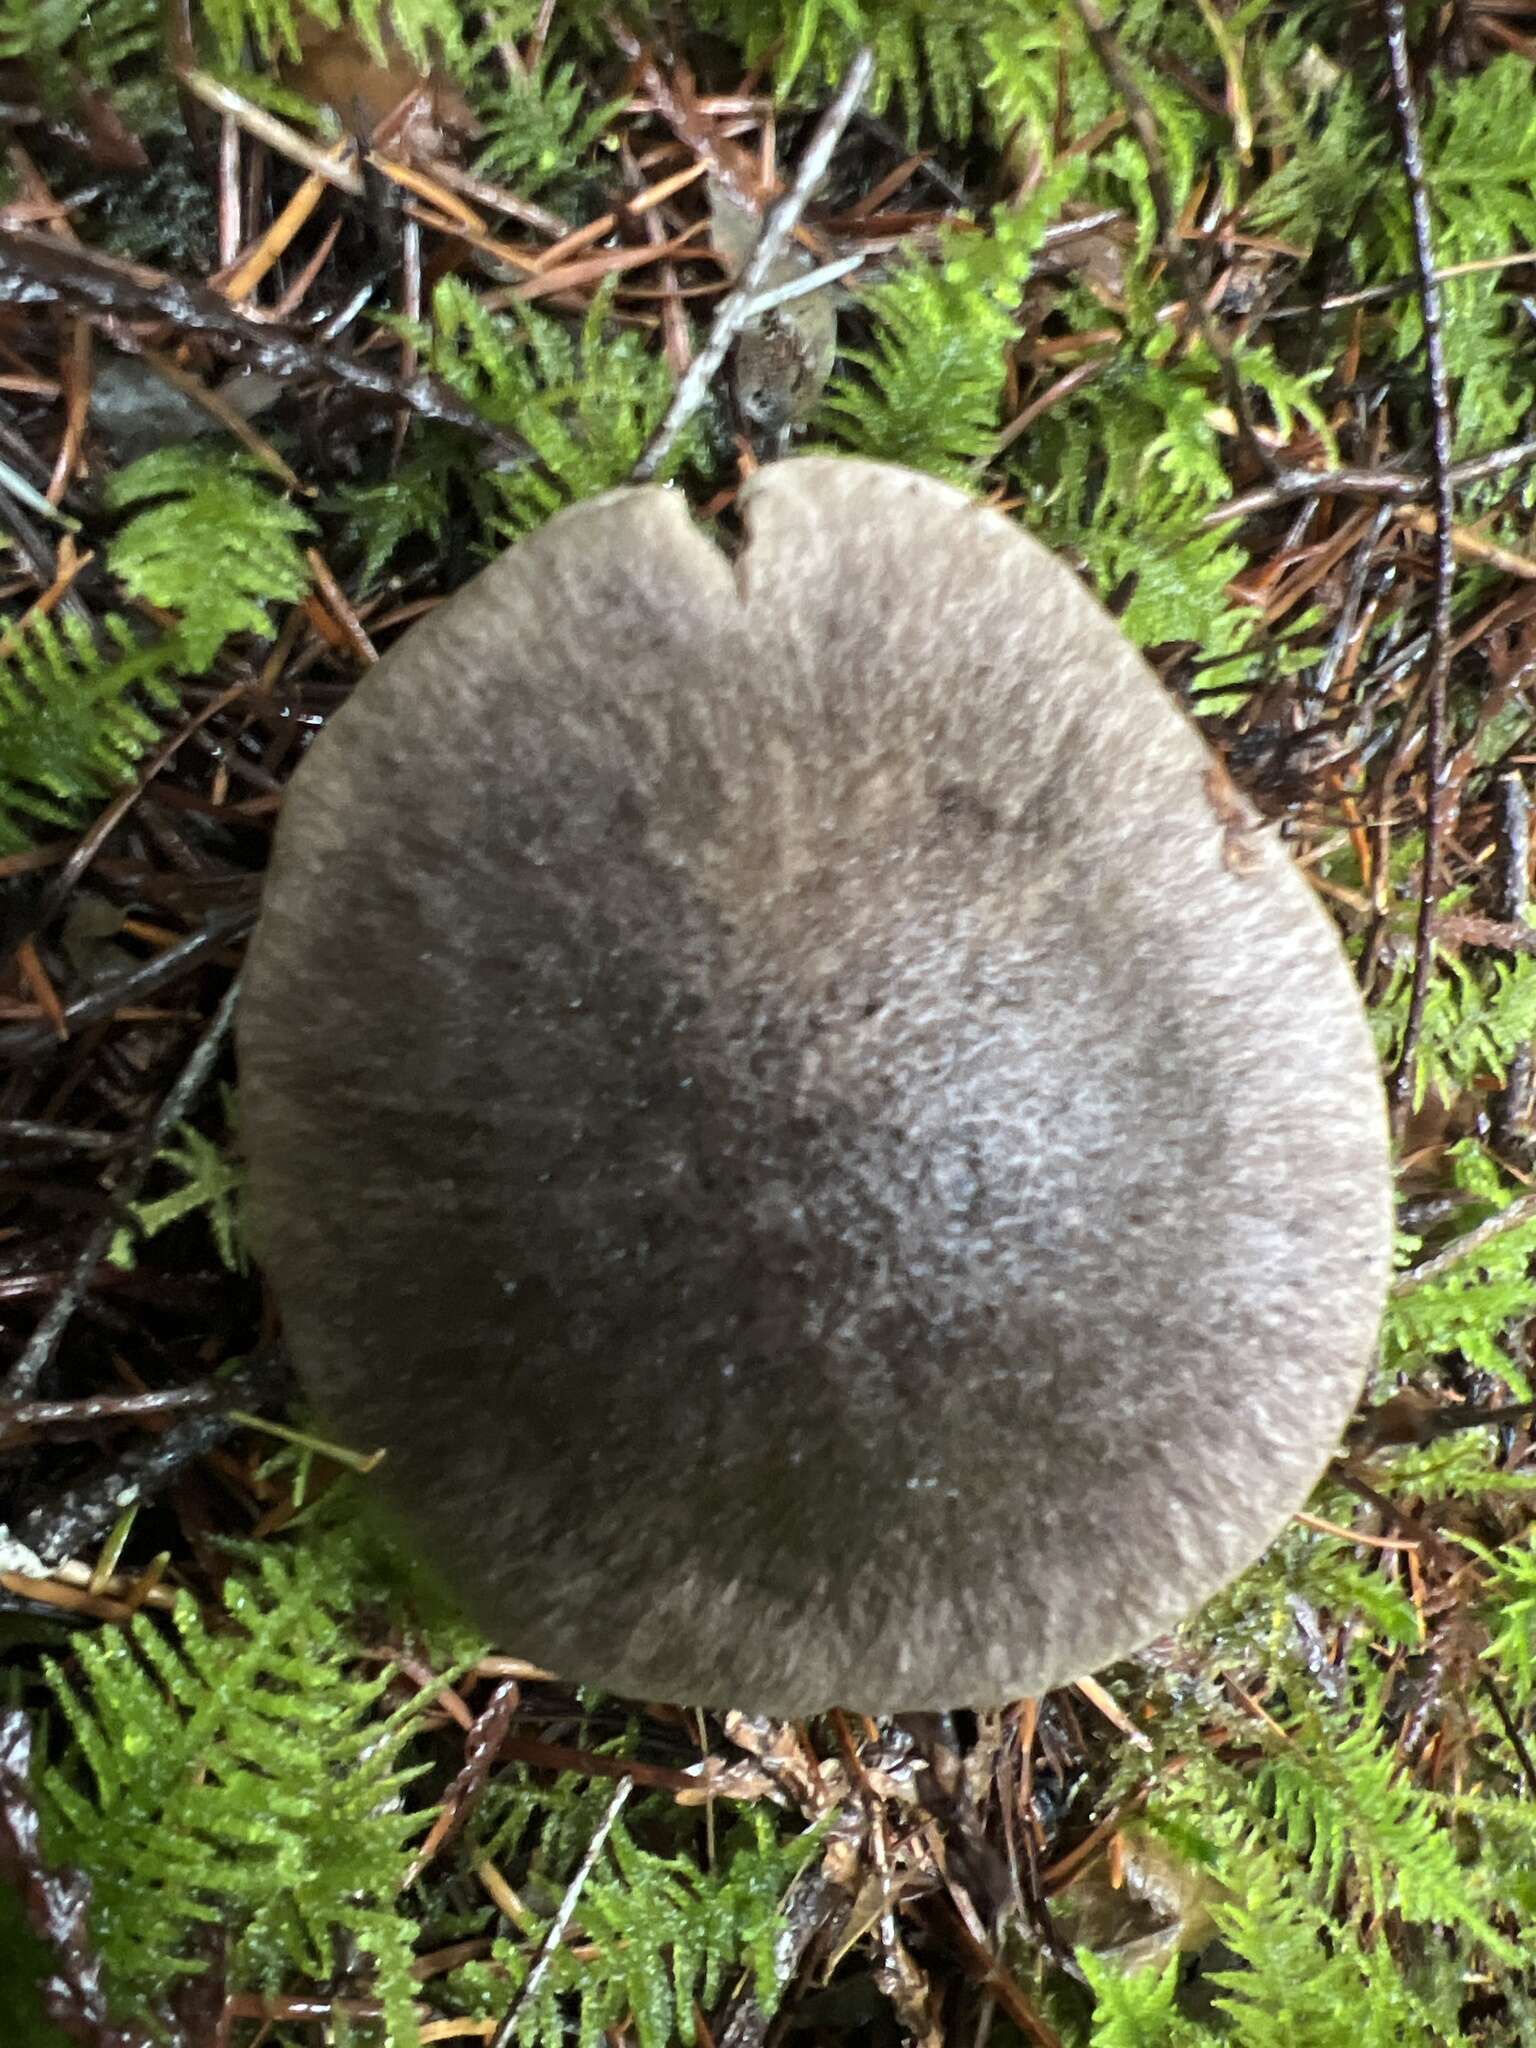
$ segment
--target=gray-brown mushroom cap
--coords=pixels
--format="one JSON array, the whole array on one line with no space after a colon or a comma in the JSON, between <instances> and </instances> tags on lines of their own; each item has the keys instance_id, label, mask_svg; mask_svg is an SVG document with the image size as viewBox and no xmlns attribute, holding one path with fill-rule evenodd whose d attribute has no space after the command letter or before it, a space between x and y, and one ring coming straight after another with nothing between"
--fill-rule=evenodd
<instances>
[{"instance_id":1,"label":"gray-brown mushroom cap","mask_svg":"<svg viewBox=\"0 0 1536 2048\"><path fill-rule=\"evenodd\" d=\"M1385 1292L1389 1238L1387 1139L1371 1042L1334 932L1272 834L1210 788L1210 757L1133 649L1067 570L1009 522L926 477L850 460L773 464L744 493L749 540L733 564L663 489L625 490L568 511L496 562L393 647L314 746L286 802L238 1026L255 1222L299 1368L338 1429L389 1454L381 1476L433 1558L509 1649L618 1691L780 1712L994 1704L1084 1674L1169 1628L1251 1560L1307 1496L1357 1399Z\"/></svg>"}]
</instances>

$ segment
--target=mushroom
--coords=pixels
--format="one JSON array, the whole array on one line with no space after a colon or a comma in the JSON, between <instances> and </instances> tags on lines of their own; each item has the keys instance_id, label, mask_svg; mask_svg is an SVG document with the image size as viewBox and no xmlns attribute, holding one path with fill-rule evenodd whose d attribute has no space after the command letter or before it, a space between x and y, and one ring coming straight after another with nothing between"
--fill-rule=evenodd
<instances>
[{"instance_id":1,"label":"mushroom","mask_svg":"<svg viewBox=\"0 0 1536 2048\"><path fill-rule=\"evenodd\" d=\"M1086 1674L1168 1630L1258 1555L1312 1488L1358 1398L1387 1284L1390 1174L1383 1102L1363 1012L1335 934L1307 885L1097 602L1017 526L930 478L857 460L808 457L767 466L741 492L747 538L732 560L664 488L621 489L565 512L491 565L393 646L310 750L285 805L238 1025L255 1232L302 1376L337 1428L388 1453L380 1476L422 1548L508 1648L616 1692L784 1713L993 1705Z\"/></svg>"}]
</instances>

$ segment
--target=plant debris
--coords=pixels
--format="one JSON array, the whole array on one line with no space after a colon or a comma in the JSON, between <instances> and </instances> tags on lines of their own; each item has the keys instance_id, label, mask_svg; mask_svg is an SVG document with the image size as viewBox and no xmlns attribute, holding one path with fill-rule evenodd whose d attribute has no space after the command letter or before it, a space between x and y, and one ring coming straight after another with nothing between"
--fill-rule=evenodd
<instances>
[{"instance_id":1,"label":"plant debris","mask_svg":"<svg viewBox=\"0 0 1536 2048\"><path fill-rule=\"evenodd\" d=\"M1536 1423L1529 820L1536 677L1536 8L1477 0L1449 9L1086 0L719 0L616 14L586 0L361 3L15 0L0 24L0 1349L0 1621L9 1655L0 1741L0 1866L25 1905L29 1961L0 1990L85 2043L673 2043L976 2041L998 2048L1516 2043L1536 2012ZM780 1725L575 1695L505 1645L476 1641L370 1514L353 1470L371 1451L284 1419L279 1339L241 1238L237 1099L222 1030L287 774L375 656L490 555L571 501L654 472L722 521L755 462L814 444L933 470L1020 517L1097 588L1315 883L1356 966L1397 1107L1401 1261L1370 1396L1305 1517L1191 1626L1092 1682L984 1715ZM811 279L837 296L776 309L812 345L804 384L753 368L772 292Z\"/></svg>"}]
</instances>

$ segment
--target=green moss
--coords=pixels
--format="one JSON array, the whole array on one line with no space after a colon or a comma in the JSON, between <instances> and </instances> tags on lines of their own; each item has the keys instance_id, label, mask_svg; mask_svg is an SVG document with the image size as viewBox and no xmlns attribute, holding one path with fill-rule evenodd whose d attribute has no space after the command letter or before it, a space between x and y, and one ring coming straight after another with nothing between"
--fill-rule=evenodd
<instances>
[{"instance_id":1,"label":"green moss","mask_svg":"<svg viewBox=\"0 0 1536 2048\"><path fill-rule=\"evenodd\" d=\"M841 356L809 437L989 490L1081 569L1212 720L1247 740L1292 720L1355 732L1376 760L1397 742L1416 613L1401 562L1326 705L1289 683L1318 673L1340 597L1326 586L1268 615L1283 527L1222 521L1226 500L1255 483L1209 343L1179 318L1142 148L1071 7L1048 0L705 0L687 12L701 79L717 84L760 62L786 117L815 104L866 36L879 57L874 99L962 177L976 204L865 281L841 310ZM1152 1747L1109 1762L1100 1794L1143 1801L1149 1828L1209 1880L1224 1954L1198 2005L1177 1966L1133 1977L1086 1953L1087 1992L1023 1959L1068 2048L1342 2048L1536 2039L1528 1958L1511 1944L1536 1910L1536 1811L1498 1723L1474 1708L1486 1673L1527 1728L1536 1696L1529 1466L1509 1469L1489 1431L1375 1456L1371 1480L1457 1544L1457 1632L1438 1639L1402 1557L1299 1525L1188 1627L1163 1676L1129 1675ZM122 2009L145 2014L206 1966L205 1930L224 1930L233 1987L313 1993L360 1983L388 2012L353 2035L407 2048L424 2016L493 2019L508 2008L608 1799L606 1783L503 1765L453 1853L406 1883L442 1773L422 1695L367 1654L402 1617L452 1663L474 1655L357 1521L320 1517L244 1560L222 1606L85 1632L49 1667L56 1751L42 1782L53 1850L92 1876L95 1929ZM302 509L229 447L168 448L108 479L105 566L121 613L93 632L66 609L15 634L0 661L0 851L76 824L153 746L183 678L241 660L309 590L309 542L367 599L394 577L449 590L493 549L629 474L673 390L655 332L613 295L580 314L538 305L491 311L467 257L403 337L430 371L527 451L492 467L472 436L431 421L362 436L357 470ZM1417 462L1427 437L1412 249L1375 16L1328 1L1128 0L1115 19L1204 277L1234 273L1215 309L1250 416L1284 462L1326 464L1361 407ZM635 1799L586 1889L580 1926L520 2023L524 2042L683 2041L739 1973L767 2008L781 1995L785 1895L821 1845L767 1802L726 1823L704 1870L688 1813L661 1795ZM396 0L390 16L408 48L452 66L482 121L479 170L581 217L612 199L628 82L593 3L560 6L543 60L510 83L492 48L533 28L535 1ZM1424 137L1441 264L1472 263L1536 245L1536 90L1528 60L1423 43ZM1520 1224L1391 1302L1376 1385L1526 1390L1536 1226ZM1460 1131L1536 1030L1536 962L1443 944L1414 1060L1417 1107ZM0 54L50 74L48 104L63 104L72 66L122 108L172 109L146 0L0 0ZM1501 270L1447 282L1448 344L1461 453L1527 432L1536 392L1528 310ZM1315 870L1346 907L1356 955L1380 938L1372 994L1383 1061L1402 1047L1422 841L1404 828L1379 876L1341 838ZM350 21L376 53L387 15L369 0L204 0L198 32L260 98L306 22ZM140 1262L160 1255L157 1226L202 1210L234 1259L238 1167L201 1126L181 1132L138 1208ZM166 146L184 222L128 217L113 190L77 202L79 232L123 253L179 263L213 215L191 152ZM1462 1232L1496 1216L1523 1188L1482 1144L1437 1140L1437 1174ZM1430 1652L1444 1663L1446 1770L1424 1772L1402 1742L1405 1698ZM674 454L671 471L708 494L732 474L728 418L712 404ZM1518 702L1475 745L1461 813L1474 837L1489 768L1528 731ZM524 1917L509 1929L469 1879L478 1858L515 1884ZM1096 249L1044 243L1068 211L1116 210ZM420 1950L461 1938L486 1946L424 1987L410 1972ZM1352 803L1374 839L1376 785L1319 780L1334 824ZM624 1757L638 1738L588 1703L580 1740ZM1458 746L1476 734L1480 694L1458 669L1450 720ZM1503 592L1485 568L1458 583L1459 629ZM1502 506L1500 538L1530 547L1505 485L1463 498ZM1259 1688L1266 1720L1234 1708L1229 1673ZM1255 237L1273 258L1250 300L1242 268ZM1347 1524L1353 1497L1326 1481L1315 1508ZM1322 295L1391 287L1334 313L1308 310ZM315 1453L302 1445L268 1468L307 1481ZM1046 398L1025 432L1010 431L1019 391ZM1456 881L1470 900L1483 883L1460 848ZM677 15L633 9L659 43Z\"/></svg>"}]
</instances>

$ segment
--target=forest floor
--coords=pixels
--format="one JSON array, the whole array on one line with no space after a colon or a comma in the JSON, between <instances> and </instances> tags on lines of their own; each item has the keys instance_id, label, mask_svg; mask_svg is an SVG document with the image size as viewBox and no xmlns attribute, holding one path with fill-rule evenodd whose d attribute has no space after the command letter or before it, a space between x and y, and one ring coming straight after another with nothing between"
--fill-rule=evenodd
<instances>
[{"instance_id":1,"label":"forest floor","mask_svg":"<svg viewBox=\"0 0 1536 2048\"><path fill-rule=\"evenodd\" d=\"M1536 4L1467 0L1443 8L1134 0L1108 25L1089 0L712 0L686 11L399 0L392 19L287 0L10 0L0 14L0 1117L0 1874L0 2035L6 2043L586 2042L1266 2045L1536 2042L1536 1548L1532 1547L1536 945L1528 891L1536 642ZM576 1694L446 1614L368 1511L368 1451L313 1435L244 1237L230 1003L285 782L314 731L409 623L557 508L643 473L677 478L703 516L722 517L754 464L812 445L907 463L966 484L1038 532L1097 589L1293 851L1337 921L1375 1025L1398 1143L1400 1266L1366 1403L1305 1517L1181 1635L1082 1685L988 1714L781 1724ZM751 293L825 270L770 315Z\"/></svg>"}]
</instances>

